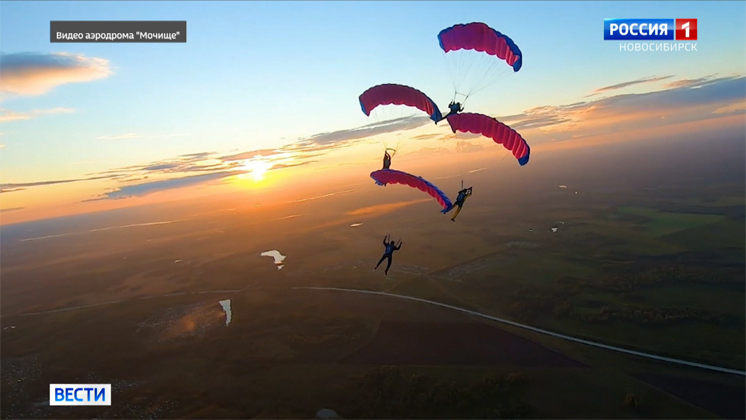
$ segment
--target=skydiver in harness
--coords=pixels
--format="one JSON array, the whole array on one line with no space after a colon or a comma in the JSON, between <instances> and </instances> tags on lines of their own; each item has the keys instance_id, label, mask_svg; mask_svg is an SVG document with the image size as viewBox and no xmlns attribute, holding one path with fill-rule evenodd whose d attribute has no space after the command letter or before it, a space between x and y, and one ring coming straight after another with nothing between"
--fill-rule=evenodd
<instances>
[{"instance_id":1,"label":"skydiver in harness","mask_svg":"<svg viewBox=\"0 0 746 420\"><path fill-rule=\"evenodd\" d=\"M472 195L472 187L468 187L470 188L463 189L459 191L457 198L452 208L458 206L456 212L451 219L451 221L455 222L455 219L459 214L466 199Z\"/></svg>"},{"instance_id":2,"label":"skydiver in harness","mask_svg":"<svg viewBox=\"0 0 746 420\"><path fill-rule=\"evenodd\" d=\"M390 236L386 235L383 240L383 244L385 247L385 251L383 255L373 270L376 270L385 259L389 259L385 271L386 276L392 262L392 256L394 251L401 249L402 242L400 239L397 245L392 239L389 243Z\"/></svg>"},{"instance_id":3,"label":"skydiver in harness","mask_svg":"<svg viewBox=\"0 0 746 420\"><path fill-rule=\"evenodd\" d=\"M388 153L388 148L385 152L383 160L383 170L387 170L390 168L392 156Z\"/></svg>"},{"instance_id":4,"label":"skydiver in harness","mask_svg":"<svg viewBox=\"0 0 746 420\"><path fill-rule=\"evenodd\" d=\"M458 113L463 111L464 109L463 105L459 102L451 101L451 102L448 107L449 107L449 113L442 117L438 122L447 119L450 115L454 115Z\"/></svg>"}]
</instances>

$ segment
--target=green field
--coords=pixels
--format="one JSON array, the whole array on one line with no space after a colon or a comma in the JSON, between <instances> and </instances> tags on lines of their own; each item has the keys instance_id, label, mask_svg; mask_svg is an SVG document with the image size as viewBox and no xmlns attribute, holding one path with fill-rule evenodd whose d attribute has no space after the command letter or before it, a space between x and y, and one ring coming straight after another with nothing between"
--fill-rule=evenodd
<instances>
[{"instance_id":1,"label":"green field","mask_svg":"<svg viewBox=\"0 0 746 420\"><path fill-rule=\"evenodd\" d=\"M643 207L624 207L617 210L617 215L626 216L639 216L645 219L644 225L646 233L653 238L657 238L662 236L703 226L714 224L724 220L725 216L714 214L697 214L685 213L665 212Z\"/></svg>"},{"instance_id":2,"label":"green field","mask_svg":"<svg viewBox=\"0 0 746 420\"><path fill-rule=\"evenodd\" d=\"M746 298L743 168L739 167L721 177L710 168L687 168L698 181L660 170L633 178L627 167L610 172L579 167L573 180L571 172L529 173L505 182L489 169L475 174L478 190L454 223L438 212L438 205L426 200L381 213L353 213L385 202L406 203L421 198L418 190L378 188L282 208L234 202L237 210L172 224L81 234L73 240L3 241L0 417L7 418L310 418L327 406L346 418L744 418L744 377L661 362L580 344L418 302L383 296L302 289L296 286L354 288L419 297L520 322L559 333L634 350L740 370L746 369ZM111 408L48 407L49 383L111 383L116 393ZM388 233L404 241L388 275L372 270L382 251L382 236ZM281 270L261 252L274 249L287 256ZM230 326L218 300L231 299L232 319ZM211 203L192 203L201 211L214 210Z\"/></svg>"}]
</instances>

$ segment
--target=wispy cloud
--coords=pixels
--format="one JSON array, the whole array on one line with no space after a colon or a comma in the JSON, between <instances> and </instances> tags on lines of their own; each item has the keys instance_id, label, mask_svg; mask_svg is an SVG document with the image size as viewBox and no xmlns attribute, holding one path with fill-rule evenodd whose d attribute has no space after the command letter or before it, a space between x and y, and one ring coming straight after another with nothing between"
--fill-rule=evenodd
<instances>
[{"instance_id":1,"label":"wispy cloud","mask_svg":"<svg viewBox=\"0 0 746 420\"><path fill-rule=\"evenodd\" d=\"M299 199L288 202L290 203L297 203L304 202L321 199L343 194L354 192L361 190L362 189L359 188L355 189L349 189L330 193L322 195L310 197L309 198Z\"/></svg>"},{"instance_id":2,"label":"wispy cloud","mask_svg":"<svg viewBox=\"0 0 746 420\"><path fill-rule=\"evenodd\" d=\"M122 140L129 139L142 138L143 136L139 134L133 133L127 133L125 134L109 136L101 136L96 139L98 140Z\"/></svg>"},{"instance_id":3,"label":"wispy cloud","mask_svg":"<svg viewBox=\"0 0 746 420\"><path fill-rule=\"evenodd\" d=\"M97 176L97 177L55 180L42 181L23 183L10 183L0 184L0 192L5 193L18 191L32 187L45 186L59 184L63 184L76 182L93 180L102 179L106 179L106 176Z\"/></svg>"},{"instance_id":4,"label":"wispy cloud","mask_svg":"<svg viewBox=\"0 0 746 420\"><path fill-rule=\"evenodd\" d=\"M375 205L356 209L348 212L347 214L351 216L379 215L392 212L411 205L432 201L431 199L419 199L415 200L400 202Z\"/></svg>"},{"instance_id":5,"label":"wispy cloud","mask_svg":"<svg viewBox=\"0 0 746 420\"><path fill-rule=\"evenodd\" d=\"M438 133L425 133L427 134L422 134L412 137L413 140L427 140L435 138L442 136L442 134Z\"/></svg>"},{"instance_id":6,"label":"wispy cloud","mask_svg":"<svg viewBox=\"0 0 746 420\"><path fill-rule=\"evenodd\" d=\"M699 78L693 79L683 79L672 82L665 85L665 88L671 89L669 88L689 87L698 85L711 80L716 75L710 75Z\"/></svg>"},{"instance_id":7,"label":"wispy cloud","mask_svg":"<svg viewBox=\"0 0 746 420\"><path fill-rule=\"evenodd\" d=\"M157 174L186 174L196 172L224 171L236 168L243 163L237 161L223 162L213 152L202 152L177 156L176 158L151 162L140 165L136 165L113 169L89 175L105 175L111 178L124 182L133 180L132 177L146 177Z\"/></svg>"},{"instance_id":8,"label":"wispy cloud","mask_svg":"<svg viewBox=\"0 0 746 420\"><path fill-rule=\"evenodd\" d=\"M24 209L24 207L12 207L14 208L10 208L0 209L0 213L4 213L9 212L16 211Z\"/></svg>"},{"instance_id":9,"label":"wispy cloud","mask_svg":"<svg viewBox=\"0 0 746 420\"><path fill-rule=\"evenodd\" d=\"M427 117L405 117L382 122L374 123L360 127L317 134L306 139L306 142L318 145L326 145L353 140L357 140L382 134L417 128L433 122Z\"/></svg>"},{"instance_id":10,"label":"wispy cloud","mask_svg":"<svg viewBox=\"0 0 746 420\"><path fill-rule=\"evenodd\" d=\"M0 54L0 92L22 95L40 95L48 92L58 86L65 84L87 82L105 78L113 73L108 60L100 58L86 57L80 54L60 53L28 53Z\"/></svg>"},{"instance_id":11,"label":"wispy cloud","mask_svg":"<svg viewBox=\"0 0 746 420\"><path fill-rule=\"evenodd\" d=\"M251 151L230 155L219 157L223 161L241 161L254 158L259 156L264 157L268 157L276 155L283 153L281 149L263 149Z\"/></svg>"},{"instance_id":12,"label":"wispy cloud","mask_svg":"<svg viewBox=\"0 0 746 420\"><path fill-rule=\"evenodd\" d=\"M465 141L458 141L456 148L456 151L460 153L466 153L483 151L487 147L483 144L477 144Z\"/></svg>"},{"instance_id":13,"label":"wispy cloud","mask_svg":"<svg viewBox=\"0 0 746 420\"><path fill-rule=\"evenodd\" d=\"M616 84L600 88L595 90L590 94L585 97L593 96L602 93L625 88L631 86L640 84L651 83L660 81L668 79L674 77L672 74L668 76L656 77L644 78Z\"/></svg>"},{"instance_id":14,"label":"wispy cloud","mask_svg":"<svg viewBox=\"0 0 746 420\"><path fill-rule=\"evenodd\" d=\"M376 123L357 128L317 134L275 149L265 149L242 152L222 156L214 152L202 152L179 156L175 158L126 167L113 169L89 175L89 176L102 177L124 183L147 180L151 176L184 174L188 176L166 180L150 181L126 186L104 194L100 197L86 201L136 196L146 192L180 187L202 179L219 179L234 174L245 173L249 171L243 163L259 158L270 164L268 171L279 170L308 165L318 161L309 159L323 155L338 148L351 146L361 139L380 134L419 127L431 120L427 118L407 117L381 123ZM98 137L101 140L116 140L148 138L138 133L127 133L115 135ZM204 174L196 176L189 174L200 171Z\"/></svg>"},{"instance_id":15,"label":"wispy cloud","mask_svg":"<svg viewBox=\"0 0 746 420\"><path fill-rule=\"evenodd\" d=\"M319 162L317 161L302 161L304 162L290 163L281 163L275 164L268 170L276 170L289 168L294 167L304 166L309 164Z\"/></svg>"},{"instance_id":16,"label":"wispy cloud","mask_svg":"<svg viewBox=\"0 0 746 420\"><path fill-rule=\"evenodd\" d=\"M739 76L713 79L703 78L675 87L647 93L618 95L593 101L581 102L567 105L538 107L526 111L522 114L497 118L524 134L536 140L543 137L535 133L550 134L556 141L567 140L588 136L622 132L630 130L721 117L716 111L740 112L741 106L744 102L743 93L746 88L746 78Z\"/></svg>"},{"instance_id":17,"label":"wispy cloud","mask_svg":"<svg viewBox=\"0 0 746 420\"><path fill-rule=\"evenodd\" d=\"M4 109L0 109L0 122L6 122L21 120L26 120L34 118L40 115L52 114L65 113L71 113L75 111L73 109L65 108L52 108L54 109L38 110L33 110L29 112L20 112L12 111Z\"/></svg>"},{"instance_id":18,"label":"wispy cloud","mask_svg":"<svg viewBox=\"0 0 746 420\"><path fill-rule=\"evenodd\" d=\"M721 107L716 109L712 111L712 114L723 114L721 115L729 114L742 113L746 113L746 101L737 103Z\"/></svg>"},{"instance_id":19,"label":"wispy cloud","mask_svg":"<svg viewBox=\"0 0 746 420\"><path fill-rule=\"evenodd\" d=\"M17 187L4 187L0 186L0 193L8 193L22 191L26 189L27 188Z\"/></svg>"},{"instance_id":20,"label":"wispy cloud","mask_svg":"<svg viewBox=\"0 0 746 420\"><path fill-rule=\"evenodd\" d=\"M201 184L211 181L218 180L229 176L241 174L243 172L235 171L225 171L164 180L155 181L125 186L106 193L99 197L85 200L83 201L95 201L111 199L120 199L145 196L156 192Z\"/></svg>"}]
</instances>

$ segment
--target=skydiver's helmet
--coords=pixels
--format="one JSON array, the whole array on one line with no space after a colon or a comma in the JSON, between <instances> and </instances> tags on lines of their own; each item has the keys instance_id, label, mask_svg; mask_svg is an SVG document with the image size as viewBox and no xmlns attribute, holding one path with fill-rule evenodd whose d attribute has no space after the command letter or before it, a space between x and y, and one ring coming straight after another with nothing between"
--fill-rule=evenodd
<instances>
[{"instance_id":1,"label":"skydiver's helmet","mask_svg":"<svg viewBox=\"0 0 746 420\"><path fill-rule=\"evenodd\" d=\"M391 240L393 241L390 241L390 245L393 246L395 245L395 241Z\"/></svg>"}]
</instances>

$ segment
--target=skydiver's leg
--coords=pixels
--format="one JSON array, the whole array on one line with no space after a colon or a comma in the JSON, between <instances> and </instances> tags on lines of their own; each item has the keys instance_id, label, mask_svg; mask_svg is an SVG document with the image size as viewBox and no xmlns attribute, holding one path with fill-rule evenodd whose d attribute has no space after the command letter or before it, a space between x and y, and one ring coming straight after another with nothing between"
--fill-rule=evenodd
<instances>
[{"instance_id":1,"label":"skydiver's leg","mask_svg":"<svg viewBox=\"0 0 746 420\"><path fill-rule=\"evenodd\" d=\"M378 267L386 258L387 257L385 253L378 262L374 269L377 269Z\"/></svg>"},{"instance_id":2,"label":"skydiver's leg","mask_svg":"<svg viewBox=\"0 0 746 420\"><path fill-rule=\"evenodd\" d=\"M456 212L451 219L451 220L455 222L455 218L457 217L460 212L461 208L462 209L461 205L459 205L456 211Z\"/></svg>"},{"instance_id":3,"label":"skydiver's leg","mask_svg":"<svg viewBox=\"0 0 746 420\"><path fill-rule=\"evenodd\" d=\"M387 266L385 272L385 274L387 274L390 267L392 263L392 255L389 255L388 257L388 261Z\"/></svg>"}]
</instances>

